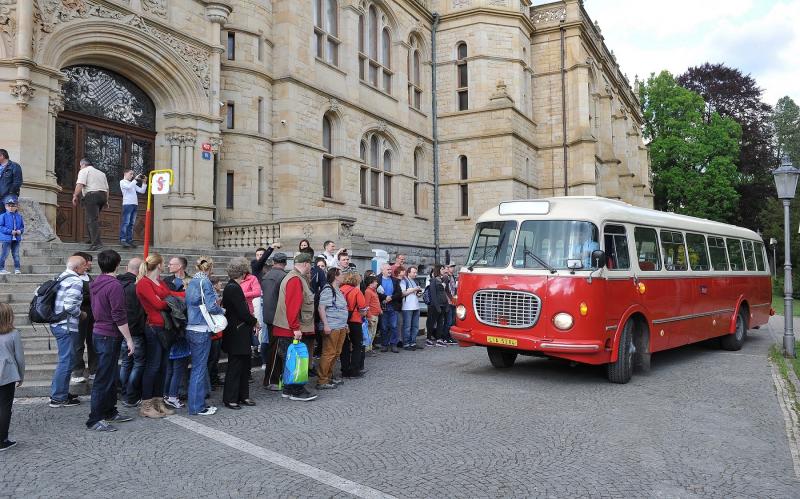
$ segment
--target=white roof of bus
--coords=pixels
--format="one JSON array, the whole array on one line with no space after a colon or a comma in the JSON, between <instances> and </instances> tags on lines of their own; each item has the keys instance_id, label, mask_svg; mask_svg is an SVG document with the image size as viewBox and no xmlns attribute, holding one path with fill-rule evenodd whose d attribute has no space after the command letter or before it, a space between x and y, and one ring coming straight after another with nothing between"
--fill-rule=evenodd
<instances>
[{"instance_id":1,"label":"white roof of bus","mask_svg":"<svg viewBox=\"0 0 800 499\"><path fill-rule=\"evenodd\" d=\"M567 196L513 201L522 205L526 203L533 204L537 202L546 201L550 202L548 215L515 214L501 215L499 211L499 205L485 212L478 218L477 223L496 220L539 220L544 219L593 221L600 227L603 221L612 221L689 231L743 238L761 241L760 237L753 231L740 227L689 216L675 214L634 206L624 202L601 197L583 196Z\"/></svg>"}]
</instances>

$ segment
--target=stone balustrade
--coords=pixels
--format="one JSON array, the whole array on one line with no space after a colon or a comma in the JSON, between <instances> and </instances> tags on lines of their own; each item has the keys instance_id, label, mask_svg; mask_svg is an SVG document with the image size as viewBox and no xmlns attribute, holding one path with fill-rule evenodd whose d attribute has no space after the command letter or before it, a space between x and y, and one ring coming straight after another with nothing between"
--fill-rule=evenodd
<instances>
[{"instance_id":1,"label":"stone balustrade","mask_svg":"<svg viewBox=\"0 0 800 499\"><path fill-rule=\"evenodd\" d=\"M215 246L219 249L241 249L250 250L276 242L280 239L280 224L259 224L255 223L253 224L234 224L224 225L218 224L215 228Z\"/></svg>"}]
</instances>

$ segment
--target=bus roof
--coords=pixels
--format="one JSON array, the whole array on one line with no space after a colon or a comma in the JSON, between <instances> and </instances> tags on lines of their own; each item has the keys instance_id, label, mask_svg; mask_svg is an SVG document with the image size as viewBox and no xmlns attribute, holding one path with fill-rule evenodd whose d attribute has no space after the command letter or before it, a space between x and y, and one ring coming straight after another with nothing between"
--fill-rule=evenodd
<instances>
[{"instance_id":1,"label":"bus roof","mask_svg":"<svg viewBox=\"0 0 800 499\"><path fill-rule=\"evenodd\" d=\"M504 220L540 220L547 219L592 221L599 226L608 221L636 224L750 239L761 241L761 237L753 231L741 227L689 216L670 213L634 206L618 200L591 196L565 196L548 198L517 200L502 202L497 206L485 212L478 218L477 222Z\"/></svg>"}]
</instances>

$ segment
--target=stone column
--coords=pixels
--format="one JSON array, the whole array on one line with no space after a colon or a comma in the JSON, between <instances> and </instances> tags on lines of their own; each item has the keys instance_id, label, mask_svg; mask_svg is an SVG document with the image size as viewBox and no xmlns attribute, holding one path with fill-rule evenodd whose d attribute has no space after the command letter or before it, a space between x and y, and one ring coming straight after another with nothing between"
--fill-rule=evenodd
<instances>
[{"instance_id":1,"label":"stone column","mask_svg":"<svg viewBox=\"0 0 800 499\"><path fill-rule=\"evenodd\" d=\"M221 55L223 51L220 38L222 25L226 22L233 8L226 2L219 0L208 2L206 8L206 17L212 22L209 37L209 42L213 46L211 60L211 88L209 104L209 111L212 116L218 116L220 111L220 73Z\"/></svg>"},{"instance_id":2,"label":"stone column","mask_svg":"<svg viewBox=\"0 0 800 499\"><path fill-rule=\"evenodd\" d=\"M182 135L181 141L183 146L184 160L183 174L184 178L182 185L182 194L192 197L194 196L193 174L194 172L194 155L196 139L196 135L191 133L187 133Z\"/></svg>"},{"instance_id":3,"label":"stone column","mask_svg":"<svg viewBox=\"0 0 800 499\"><path fill-rule=\"evenodd\" d=\"M64 108L63 96L59 93L53 93L50 97L49 105L48 134L46 164L45 177L51 180L55 183L57 178L55 172L55 140L56 120L57 116Z\"/></svg>"},{"instance_id":4,"label":"stone column","mask_svg":"<svg viewBox=\"0 0 800 499\"><path fill-rule=\"evenodd\" d=\"M170 166L176 178L174 181L174 189L171 189L170 196L174 194L181 194L182 192L181 184L183 181L183 174L181 171L181 152L180 148L181 140L181 135L177 133L173 132L166 135L166 139L170 146L171 151L170 156Z\"/></svg>"}]
</instances>

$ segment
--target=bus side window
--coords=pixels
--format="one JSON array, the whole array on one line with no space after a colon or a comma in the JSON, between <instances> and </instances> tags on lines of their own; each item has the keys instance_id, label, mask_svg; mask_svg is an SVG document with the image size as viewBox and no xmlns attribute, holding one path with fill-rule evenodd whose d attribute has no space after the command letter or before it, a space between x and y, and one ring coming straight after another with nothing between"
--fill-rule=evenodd
<instances>
[{"instance_id":1,"label":"bus side window","mask_svg":"<svg viewBox=\"0 0 800 499\"><path fill-rule=\"evenodd\" d=\"M725 243L724 238L708 236L708 243L710 254L711 265L713 266L713 270L718 271L728 271L729 267L727 255L725 248Z\"/></svg>"},{"instance_id":2,"label":"bus side window","mask_svg":"<svg viewBox=\"0 0 800 499\"><path fill-rule=\"evenodd\" d=\"M755 253L757 268L758 272L762 272L766 269L764 257L764 247L762 243L756 241L755 246Z\"/></svg>"},{"instance_id":3,"label":"bus side window","mask_svg":"<svg viewBox=\"0 0 800 499\"><path fill-rule=\"evenodd\" d=\"M663 230L660 232L662 248L664 256L665 269L669 271L683 271L688 270L686 251L682 232Z\"/></svg>"},{"instance_id":4,"label":"bus side window","mask_svg":"<svg viewBox=\"0 0 800 499\"><path fill-rule=\"evenodd\" d=\"M691 269L695 271L707 271L710 269L705 237L702 234L686 233L686 239L689 256L689 261Z\"/></svg>"},{"instance_id":5,"label":"bus side window","mask_svg":"<svg viewBox=\"0 0 800 499\"><path fill-rule=\"evenodd\" d=\"M755 257L753 249L753 242L744 240L746 241L742 241L744 250L744 255L746 266L746 270L754 272L757 271L755 260Z\"/></svg>"},{"instance_id":6,"label":"bus side window","mask_svg":"<svg viewBox=\"0 0 800 499\"><path fill-rule=\"evenodd\" d=\"M745 270L744 262L741 244L741 241L737 239L726 239L726 244L728 252L731 268L732 271L741 271Z\"/></svg>"},{"instance_id":7,"label":"bus side window","mask_svg":"<svg viewBox=\"0 0 800 499\"><path fill-rule=\"evenodd\" d=\"M626 233L625 226L609 225L604 228L604 241L606 257L606 265L609 270L626 270L630 269L630 260Z\"/></svg>"},{"instance_id":8,"label":"bus side window","mask_svg":"<svg viewBox=\"0 0 800 499\"><path fill-rule=\"evenodd\" d=\"M659 250L658 238L656 230L651 228L637 227L634 230L634 237L636 253L639 269L643 271L656 271L661 270L661 260Z\"/></svg>"}]
</instances>

